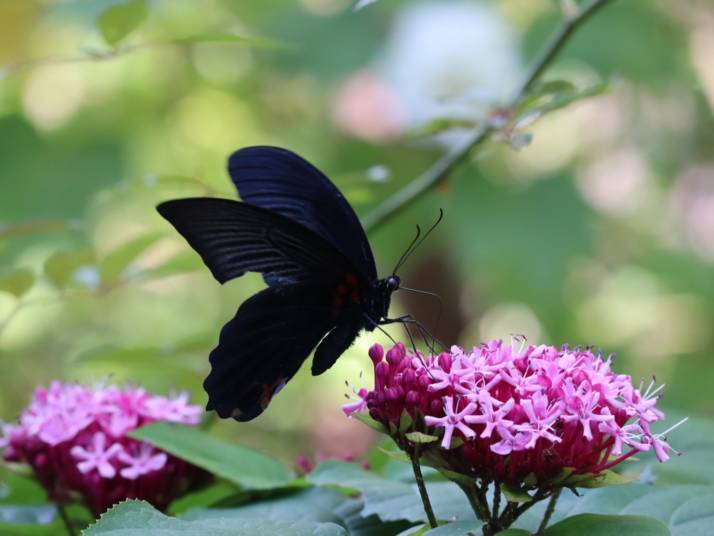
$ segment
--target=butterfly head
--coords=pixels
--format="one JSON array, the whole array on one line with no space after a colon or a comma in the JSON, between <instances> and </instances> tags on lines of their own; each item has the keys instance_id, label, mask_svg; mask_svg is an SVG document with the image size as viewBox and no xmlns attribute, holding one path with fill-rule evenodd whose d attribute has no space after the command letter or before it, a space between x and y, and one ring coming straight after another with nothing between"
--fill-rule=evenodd
<instances>
[{"instance_id":1,"label":"butterfly head","mask_svg":"<svg viewBox=\"0 0 714 536\"><path fill-rule=\"evenodd\" d=\"M395 274L386 278L384 281L385 290L389 292L390 294L400 288L400 278Z\"/></svg>"}]
</instances>

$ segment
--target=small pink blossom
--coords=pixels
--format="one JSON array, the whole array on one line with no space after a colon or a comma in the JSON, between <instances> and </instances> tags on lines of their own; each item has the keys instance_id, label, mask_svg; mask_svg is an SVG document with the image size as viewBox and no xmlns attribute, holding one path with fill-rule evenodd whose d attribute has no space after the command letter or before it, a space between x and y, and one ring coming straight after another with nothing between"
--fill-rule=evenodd
<instances>
[{"instance_id":1,"label":"small pink blossom","mask_svg":"<svg viewBox=\"0 0 714 536\"><path fill-rule=\"evenodd\" d=\"M150 445L145 443L140 445L138 454L134 456L123 450L118 454L118 459L126 465L120 471L121 476L131 480L135 480L142 475L161 470L166 464L168 457L166 453L158 451Z\"/></svg>"},{"instance_id":2,"label":"small pink blossom","mask_svg":"<svg viewBox=\"0 0 714 536\"><path fill-rule=\"evenodd\" d=\"M465 424L465 417L473 413L477 406L473 403L469 403L459 412L454 411L454 397L443 397L445 417L440 417L426 416L425 421L428 426L434 426L444 428L444 436L441 444L443 448L450 448L451 440L454 430L459 430L467 438L474 438L475 432Z\"/></svg>"},{"instance_id":3,"label":"small pink blossom","mask_svg":"<svg viewBox=\"0 0 714 536\"><path fill-rule=\"evenodd\" d=\"M81 473L85 474L96 469L102 478L112 479L116 473L116 468L111 462L116 455L123 451L122 446L118 443L114 443L106 449L106 437L104 433L100 432L96 432L93 437L89 450L82 446L76 445L70 449L70 454L78 460L77 467Z\"/></svg>"},{"instance_id":4,"label":"small pink blossom","mask_svg":"<svg viewBox=\"0 0 714 536\"><path fill-rule=\"evenodd\" d=\"M159 508L165 508L178 492L181 482L193 479L201 474L197 468L146 443L128 437L127 433L141 426L160 421L194 425L199 423L201 407L189 404L186 393L171 398L154 395L140 388L97 385L93 387L54 381L47 387L37 387L29 405L20 415L19 423L3 425L0 444L5 460L26 463L31 466L38 481L44 486L53 501L66 502L79 495L93 512L99 515L114 503L127 498L145 499Z\"/></svg>"},{"instance_id":5,"label":"small pink blossom","mask_svg":"<svg viewBox=\"0 0 714 536\"><path fill-rule=\"evenodd\" d=\"M637 453L653 450L658 460L666 461L671 450L664 433L654 434L650 426L665 416L656 406L662 387L655 387L654 381L645 389L634 387L629 376L612 372L612 355L605 358L588 348L507 344L497 340L484 343L467 352L456 346L438 355L409 354L401 342L385 353L377 344L369 351L376 370L373 391L360 390L358 401L343 408L348 415L366 408L372 418L382 423L398 443L408 441L400 427L405 411L411 418L412 430L434 435L441 434L440 449L449 449L448 463L456 463L471 476L518 484L529 475L545 482L567 467L575 474L595 474L610 468ZM463 441L452 448L454 437ZM438 449L436 442L427 448Z\"/></svg>"}]
</instances>

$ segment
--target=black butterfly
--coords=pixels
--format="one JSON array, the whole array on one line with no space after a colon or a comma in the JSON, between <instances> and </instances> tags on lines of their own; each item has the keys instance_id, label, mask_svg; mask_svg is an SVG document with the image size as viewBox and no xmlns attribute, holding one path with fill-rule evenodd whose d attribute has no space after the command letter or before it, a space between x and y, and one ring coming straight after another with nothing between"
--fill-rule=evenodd
<instances>
[{"instance_id":1,"label":"black butterfly","mask_svg":"<svg viewBox=\"0 0 714 536\"><path fill-rule=\"evenodd\" d=\"M228 170L243 202L214 198L191 198L166 201L156 208L167 219L199 254L216 279L222 284L249 271L261 273L268 287L247 299L221 331L218 345L210 354L211 371L203 385L209 397L207 410L215 409L221 417L249 421L263 412L273 397L293 376L316 345L311 374L319 375L332 366L338 358L353 342L362 328L372 332L379 324L394 322L387 318L391 294L401 286L397 275L378 280L373 255L364 231L354 211L334 184L321 172L301 157L285 149L273 147L248 147L233 153L228 160Z\"/></svg>"}]
</instances>

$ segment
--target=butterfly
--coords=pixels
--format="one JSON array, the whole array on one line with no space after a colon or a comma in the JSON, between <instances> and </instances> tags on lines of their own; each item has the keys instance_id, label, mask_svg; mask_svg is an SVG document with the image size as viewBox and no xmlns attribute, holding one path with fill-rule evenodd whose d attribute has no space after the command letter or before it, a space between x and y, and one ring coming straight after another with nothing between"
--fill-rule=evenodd
<instances>
[{"instance_id":1,"label":"butterfly","mask_svg":"<svg viewBox=\"0 0 714 536\"><path fill-rule=\"evenodd\" d=\"M242 302L233 318L221 329L218 344L209 355L211 370L203 385L209 397L207 410L215 410L220 417L248 421L261 414L272 399L296 373L314 348L311 373L318 375L329 369L354 341L362 330L372 331L380 325L397 321L387 317L392 293L401 287L396 271L386 278L378 278L373 254L365 233L353 209L339 190L322 172L297 154L279 147L258 146L239 149L228 158L228 171L242 201L206 197L169 200L158 205L157 210L188 241L220 284L250 272L260 272L268 287Z\"/></svg>"}]
</instances>

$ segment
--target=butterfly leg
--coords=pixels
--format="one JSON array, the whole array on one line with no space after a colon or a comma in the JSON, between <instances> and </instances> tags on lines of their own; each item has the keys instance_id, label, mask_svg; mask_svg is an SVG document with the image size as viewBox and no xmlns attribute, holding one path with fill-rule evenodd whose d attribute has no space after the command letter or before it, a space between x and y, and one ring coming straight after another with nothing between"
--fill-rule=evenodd
<instances>
[{"instance_id":1,"label":"butterfly leg","mask_svg":"<svg viewBox=\"0 0 714 536\"><path fill-rule=\"evenodd\" d=\"M424 340L431 353L436 353L435 348L437 344L443 348L445 348L445 344L434 335L417 319L410 314L406 314L392 319L386 318L381 320L380 324L402 323L406 327L407 324L412 324L416 326ZM410 338L411 340L411 334L409 334Z\"/></svg>"}]
</instances>

